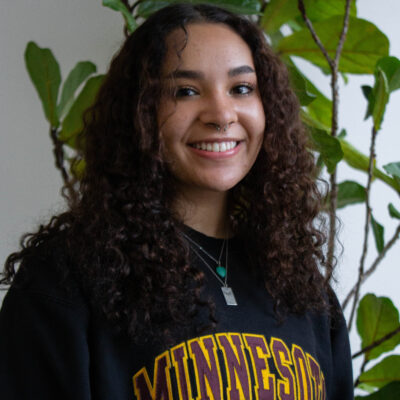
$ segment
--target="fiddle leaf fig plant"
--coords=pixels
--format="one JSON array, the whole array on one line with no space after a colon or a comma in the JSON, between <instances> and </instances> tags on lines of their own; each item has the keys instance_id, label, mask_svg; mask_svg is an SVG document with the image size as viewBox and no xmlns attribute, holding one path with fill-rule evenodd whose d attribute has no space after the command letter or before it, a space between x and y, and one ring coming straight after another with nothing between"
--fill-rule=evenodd
<instances>
[{"instance_id":1,"label":"fiddle leaf fig plant","mask_svg":"<svg viewBox=\"0 0 400 400\"><path fill-rule=\"evenodd\" d=\"M68 157L64 144L75 150L77 146L76 137L83 127L83 112L93 104L95 97L103 79L103 75L92 76L98 71L96 65L89 61L78 62L75 67L71 70L63 84L60 95L60 88L62 80L59 64L50 49L39 47L35 42L29 42L26 47L25 54L26 67L29 75L42 103L45 117L49 123L50 136L52 141L56 167L60 170L64 184L69 190L69 195L73 195L72 176L80 175L79 171L83 164L75 156ZM65 158L69 161L70 167L65 168Z\"/></svg>"}]
</instances>

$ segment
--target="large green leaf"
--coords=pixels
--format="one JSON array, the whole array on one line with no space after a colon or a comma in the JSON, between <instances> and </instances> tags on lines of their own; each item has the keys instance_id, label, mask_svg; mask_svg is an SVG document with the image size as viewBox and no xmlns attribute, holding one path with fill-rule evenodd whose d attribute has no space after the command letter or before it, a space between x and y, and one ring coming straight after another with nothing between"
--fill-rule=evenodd
<instances>
[{"instance_id":1,"label":"large green leaf","mask_svg":"<svg viewBox=\"0 0 400 400\"><path fill-rule=\"evenodd\" d=\"M61 75L59 65L50 49L46 48L41 48L35 43L31 41L27 45L24 56L27 70L32 81L37 91L42 103L46 119L48 120L52 127L56 127L60 124L57 115L57 103L58 93L61 81Z\"/></svg>"},{"instance_id":2,"label":"large green leaf","mask_svg":"<svg viewBox=\"0 0 400 400\"><path fill-rule=\"evenodd\" d=\"M311 118L318 122L324 126L324 130L331 131L332 115L332 102L321 93L318 93L308 82L307 88L310 93L317 96L315 100L311 103L306 106L307 111Z\"/></svg>"},{"instance_id":3,"label":"large green leaf","mask_svg":"<svg viewBox=\"0 0 400 400\"><path fill-rule=\"evenodd\" d=\"M384 170L393 176L400 178L400 162L393 162L395 163L390 163L383 166Z\"/></svg>"},{"instance_id":4,"label":"large green leaf","mask_svg":"<svg viewBox=\"0 0 400 400\"><path fill-rule=\"evenodd\" d=\"M308 96L314 97L314 100L306 106L307 113L308 115L303 117L305 119L309 118L309 122L304 122L308 125L330 132L331 128L332 112L332 102L303 74L291 59L288 57L284 60L291 74L293 70L299 75L305 83L305 89Z\"/></svg>"},{"instance_id":5,"label":"large green leaf","mask_svg":"<svg viewBox=\"0 0 400 400\"><path fill-rule=\"evenodd\" d=\"M366 172L368 171L369 162L369 158L365 155L359 151L352 145L343 138L339 138L344 155L343 159L344 159L347 164L356 169ZM373 168L373 174L374 178L377 178L388 184L390 186L397 191L400 192L400 177L398 182L393 178L386 174L375 166Z\"/></svg>"},{"instance_id":6,"label":"large green leaf","mask_svg":"<svg viewBox=\"0 0 400 400\"><path fill-rule=\"evenodd\" d=\"M57 108L57 113L60 119L61 119L63 115L67 114L73 102L75 93L78 88L91 74L95 73L97 68L92 62L87 61L85 62L79 62L71 71L64 83L62 91L61 98L60 102Z\"/></svg>"},{"instance_id":7,"label":"large green leaf","mask_svg":"<svg viewBox=\"0 0 400 400\"><path fill-rule=\"evenodd\" d=\"M104 77L102 74L89 79L73 104L69 112L63 121L62 128L59 138L71 147L75 148L76 145L75 140L76 136L83 128L83 113L93 104L100 86L102 83Z\"/></svg>"},{"instance_id":8,"label":"large green leaf","mask_svg":"<svg viewBox=\"0 0 400 400\"><path fill-rule=\"evenodd\" d=\"M384 57L378 60L376 67L377 70L381 69L384 73L387 79L388 84L389 92L392 92L400 88L400 61L397 57L387 56L389 57Z\"/></svg>"},{"instance_id":9,"label":"large green leaf","mask_svg":"<svg viewBox=\"0 0 400 400\"><path fill-rule=\"evenodd\" d=\"M261 24L267 34L271 34L277 31L282 25L295 18L299 13L297 6L297 0L271 0L268 4L262 17Z\"/></svg>"},{"instance_id":10,"label":"large green leaf","mask_svg":"<svg viewBox=\"0 0 400 400\"><path fill-rule=\"evenodd\" d=\"M74 157L68 160L70 165L70 173L75 177L80 180L81 180L84 174L86 167L86 163L84 159L78 159Z\"/></svg>"},{"instance_id":11,"label":"large green leaf","mask_svg":"<svg viewBox=\"0 0 400 400\"><path fill-rule=\"evenodd\" d=\"M371 214L371 224L373 231L374 236L377 250L380 254L381 253L384 247L384 227L376 221L374 217Z\"/></svg>"},{"instance_id":12,"label":"large green leaf","mask_svg":"<svg viewBox=\"0 0 400 400\"><path fill-rule=\"evenodd\" d=\"M151 0L145 0L141 2L140 3L137 8L137 13L140 17L144 18L148 18L150 15L159 10L173 3L173 1L169 1Z\"/></svg>"},{"instance_id":13,"label":"large green leaf","mask_svg":"<svg viewBox=\"0 0 400 400\"><path fill-rule=\"evenodd\" d=\"M120 0L103 0L103 6L107 7L113 10L121 12L122 15L125 21L126 26L129 32L133 32L137 27L137 24L135 19L124 3Z\"/></svg>"},{"instance_id":14,"label":"large green leaf","mask_svg":"<svg viewBox=\"0 0 400 400\"><path fill-rule=\"evenodd\" d=\"M329 132L329 127L320 122L314 118L307 112L303 110L301 110L301 116L302 122L306 125L311 129L315 129L314 128L322 130L326 132Z\"/></svg>"},{"instance_id":15,"label":"large green leaf","mask_svg":"<svg viewBox=\"0 0 400 400\"><path fill-rule=\"evenodd\" d=\"M288 68L290 75L291 84L299 100L301 105L308 105L318 97L308 89L308 81L302 73L294 66L288 66Z\"/></svg>"},{"instance_id":16,"label":"large green leaf","mask_svg":"<svg viewBox=\"0 0 400 400\"><path fill-rule=\"evenodd\" d=\"M364 118L365 120L370 116L372 115L372 111L374 106L374 98L373 100L374 93L373 95L374 90L371 86L367 85L362 85L361 87L363 95L367 101L367 110Z\"/></svg>"},{"instance_id":17,"label":"large green leaf","mask_svg":"<svg viewBox=\"0 0 400 400\"><path fill-rule=\"evenodd\" d=\"M365 118L366 119L373 114L374 125L375 129L379 130L390 94L391 92L400 88L400 61L395 57L382 57L377 63L375 70L375 83L373 88L367 85L362 86L363 93L368 102L367 110Z\"/></svg>"},{"instance_id":18,"label":"large green leaf","mask_svg":"<svg viewBox=\"0 0 400 400\"><path fill-rule=\"evenodd\" d=\"M392 203L391 202L388 206L389 213L391 217L398 219L400 219L400 212L396 209Z\"/></svg>"},{"instance_id":19,"label":"large green leaf","mask_svg":"<svg viewBox=\"0 0 400 400\"><path fill-rule=\"evenodd\" d=\"M393 180L394 179L398 186L400 188L400 166L400 162L393 162L395 163L390 163L383 166L384 170L388 173L393 176ZM400 189L398 190L400 193Z\"/></svg>"},{"instance_id":20,"label":"large green leaf","mask_svg":"<svg viewBox=\"0 0 400 400\"><path fill-rule=\"evenodd\" d=\"M186 3L196 4L200 4L209 3L239 14L249 15L258 14L260 13L260 2L256 0L191 0L187 0ZM145 0L139 4L137 12L140 17L147 18L152 14L157 11L171 4L178 3L182 3L182 0Z\"/></svg>"},{"instance_id":21,"label":"large green leaf","mask_svg":"<svg viewBox=\"0 0 400 400\"><path fill-rule=\"evenodd\" d=\"M282 25L295 20L302 25L302 18L298 8L298 0L271 0L266 7L261 23L263 27L268 34L274 34ZM312 22L315 22L329 18L336 15L344 15L345 9L345 0L305 0L304 2L307 13L307 15ZM352 1L350 12L350 15L355 17L357 13L355 1Z\"/></svg>"},{"instance_id":22,"label":"large green leaf","mask_svg":"<svg viewBox=\"0 0 400 400\"><path fill-rule=\"evenodd\" d=\"M327 167L329 173L331 173L335 170L337 163L343 158L343 152L340 143L338 139L333 137L325 131L317 129L311 129L311 138L315 149L320 153L322 158L324 162Z\"/></svg>"},{"instance_id":23,"label":"large green leaf","mask_svg":"<svg viewBox=\"0 0 400 400\"><path fill-rule=\"evenodd\" d=\"M388 297L377 297L373 294L367 294L361 299L357 312L357 329L362 341L361 347L364 348L372 344L399 327L399 312ZM393 350L400 342L400 334L398 334L376 347L364 353L366 360L370 360L376 358L385 352Z\"/></svg>"},{"instance_id":24,"label":"large green leaf","mask_svg":"<svg viewBox=\"0 0 400 400\"><path fill-rule=\"evenodd\" d=\"M350 25L348 33L343 49L339 65L339 71L347 73L374 73L376 62L382 57L388 55L389 42L387 38L375 25L368 21L352 17L350 17ZM283 55L295 55L306 59L325 70L329 67L322 53L312 38L310 33L306 27L300 31L286 37L279 42L278 51ZM342 28L343 20L343 16L335 16L325 20L313 24L315 29L326 49L332 58L334 57Z\"/></svg>"},{"instance_id":25,"label":"large green leaf","mask_svg":"<svg viewBox=\"0 0 400 400\"><path fill-rule=\"evenodd\" d=\"M305 0L304 2L308 18L313 22L315 22L327 19L333 16L341 15L343 19L345 11L346 0ZM355 17L357 16L356 1L351 1L350 10L350 16ZM294 0L296 4L298 0Z\"/></svg>"},{"instance_id":26,"label":"large green leaf","mask_svg":"<svg viewBox=\"0 0 400 400\"><path fill-rule=\"evenodd\" d=\"M399 400L400 398L400 382L393 382L388 384L379 390L367 396L357 396L356 395L355 400Z\"/></svg>"},{"instance_id":27,"label":"large green leaf","mask_svg":"<svg viewBox=\"0 0 400 400\"><path fill-rule=\"evenodd\" d=\"M380 130L386 108L389 98L389 91L388 82L385 74L380 68L377 73L376 82L373 92L373 100L372 115L374 123L375 130L378 131Z\"/></svg>"},{"instance_id":28,"label":"large green leaf","mask_svg":"<svg viewBox=\"0 0 400 400\"><path fill-rule=\"evenodd\" d=\"M354 204L361 203L365 202L366 198L366 191L364 187L358 183L353 181L344 181L338 185L337 208L342 208L348 205Z\"/></svg>"},{"instance_id":29,"label":"large green leaf","mask_svg":"<svg viewBox=\"0 0 400 400\"><path fill-rule=\"evenodd\" d=\"M372 386L379 388L381 388L388 384L392 382L400 382L400 355L393 355L387 357L369 370L364 372L360 376L359 381L367 383Z\"/></svg>"}]
</instances>

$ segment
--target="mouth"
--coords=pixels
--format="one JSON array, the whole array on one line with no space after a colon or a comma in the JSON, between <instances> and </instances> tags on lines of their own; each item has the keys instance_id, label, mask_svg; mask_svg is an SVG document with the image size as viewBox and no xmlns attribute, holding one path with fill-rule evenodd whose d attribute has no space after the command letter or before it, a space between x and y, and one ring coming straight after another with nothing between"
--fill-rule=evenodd
<instances>
[{"instance_id":1,"label":"mouth","mask_svg":"<svg viewBox=\"0 0 400 400\"><path fill-rule=\"evenodd\" d=\"M240 142L241 141L216 141L214 142L198 142L189 144L189 146L198 150L199 150L216 153L221 153L226 152L232 150L238 146Z\"/></svg>"}]
</instances>

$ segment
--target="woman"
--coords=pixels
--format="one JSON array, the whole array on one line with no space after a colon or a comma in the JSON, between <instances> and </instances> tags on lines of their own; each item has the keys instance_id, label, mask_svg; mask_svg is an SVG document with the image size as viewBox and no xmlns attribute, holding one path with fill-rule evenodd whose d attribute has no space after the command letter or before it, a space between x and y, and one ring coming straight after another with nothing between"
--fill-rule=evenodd
<instances>
[{"instance_id":1,"label":"woman","mask_svg":"<svg viewBox=\"0 0 400 400\"><path fill-rule=\"evenodd\" d=\"M328 282L333 268L325 262L322 247L326 237L313 223L320 210L321 196L314 181L314 159L306 147L307 137L299 120L299 105L289 86L286 69L266 43L261 30L245 19L213 6L180 4L159 10L130 36L114 59L93 108L87 114L82 145L86 168L77 199L68 210L26 238L22 250L8 257L2 283L12 283L1 312L0 344L1 386L6 399L253 399L352 399L352 377L347 334L341 313Z\"/></svg>"}]
</instances>

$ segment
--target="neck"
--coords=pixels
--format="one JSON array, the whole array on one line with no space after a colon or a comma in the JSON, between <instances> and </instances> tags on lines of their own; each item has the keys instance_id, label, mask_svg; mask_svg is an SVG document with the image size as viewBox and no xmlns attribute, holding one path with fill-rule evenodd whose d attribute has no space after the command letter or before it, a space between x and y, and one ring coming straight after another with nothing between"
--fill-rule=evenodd
<instances>
[{"instance_id":1,"label":"neck","mask_svg":"<svg viewBox=\"0 0 400 400\"><path fill-rule=\"evenodd\" d=\"M186 190L177 197L173 204L173 209L180 219L188 226L208 236L219 238L224 238L229 237L230 233L228 222L227 206L228 200L228 192L223 192L205 191L194 188L191 190Z\"/></svg>"}]
</instances>

